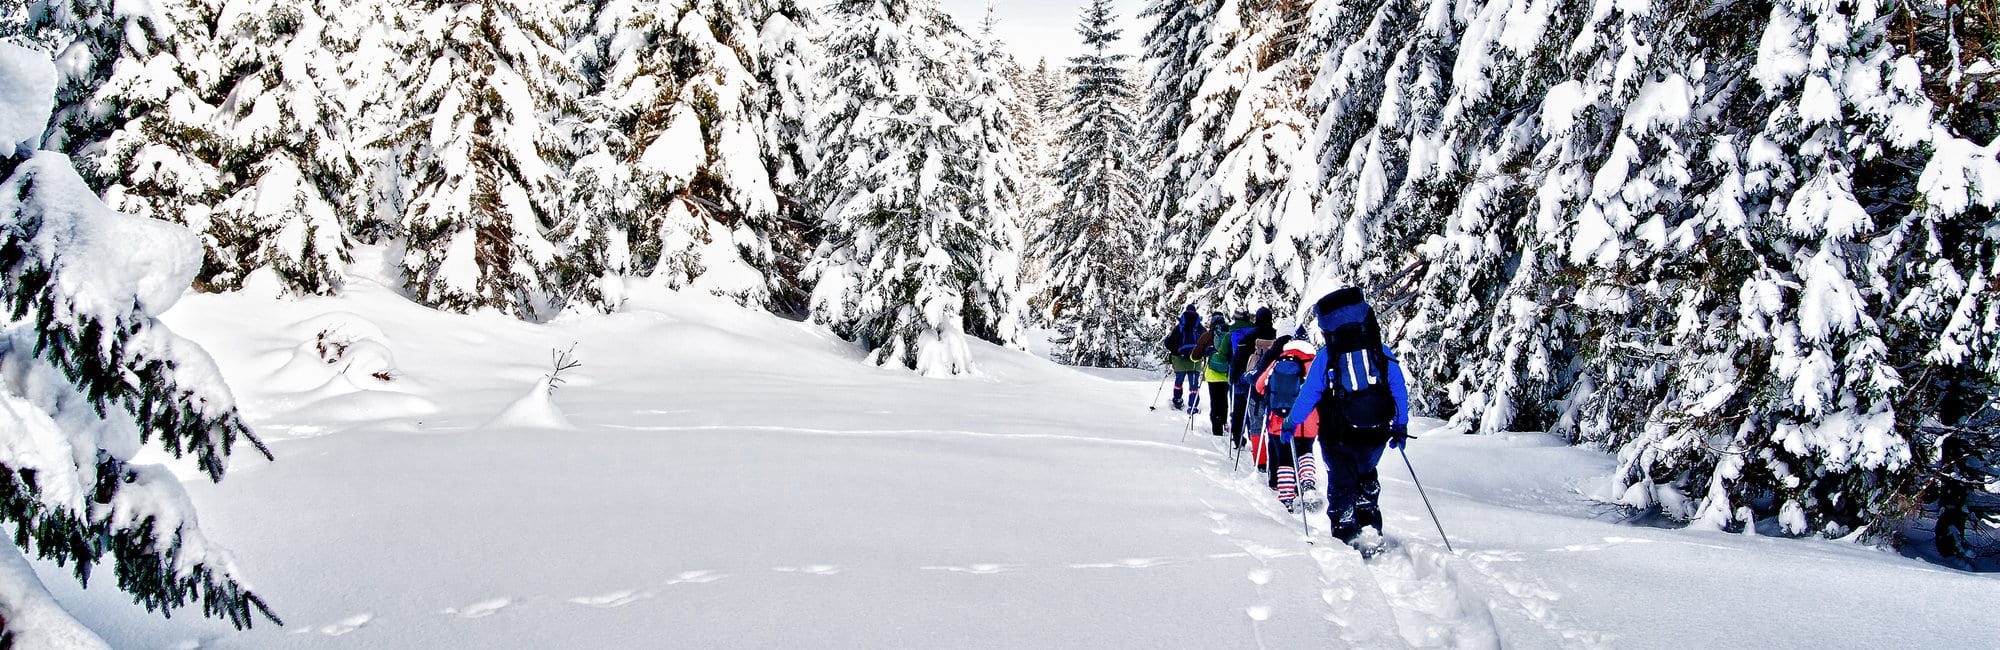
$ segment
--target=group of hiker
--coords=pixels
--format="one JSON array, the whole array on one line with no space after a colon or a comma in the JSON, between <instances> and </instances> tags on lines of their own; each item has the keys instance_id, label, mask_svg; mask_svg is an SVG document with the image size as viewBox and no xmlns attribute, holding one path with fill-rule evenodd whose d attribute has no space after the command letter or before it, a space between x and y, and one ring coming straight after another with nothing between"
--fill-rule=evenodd
<instances>
[{"instance_id":1,"label":"group of hiker","mask_svg":"<svg viewBox=\"0 0 2000 650\"><path fill-rule=\"evenodd\" d=\"M1205 323L1195 305L1189 305L1162 341L1174 378L1173 407L1185 410L1191 420L1202 411L1205 382L1210 427L1217 438L1227 433L1236 453L1247 453L1288 512L1319 508L1322 478L1325 491L1324 505L1335 538L1360 548L1379 543L1383 522L1379 504L1380 485L1376 468L1385 448L1401 448L1407 440L1408 402L1402 371L1393 353L1383 342L1377 316L1358 288L1348 288L1325 295L1313 309L1320 345L1310 341L1306 324L1284 337L1275 332L1271 308L1210 314ZM1374 540L1361 540L1366 528L1373 528Z\"/></svg>"}]
</instances>

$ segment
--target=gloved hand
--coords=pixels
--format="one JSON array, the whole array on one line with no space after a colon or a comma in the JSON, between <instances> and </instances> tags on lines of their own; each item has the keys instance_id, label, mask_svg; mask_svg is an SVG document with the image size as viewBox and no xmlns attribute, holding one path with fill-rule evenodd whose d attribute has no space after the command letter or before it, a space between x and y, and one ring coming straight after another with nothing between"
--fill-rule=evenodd
<instances>
[{"instance_id":1,"label":"gloved hand","mask_svg":"<svg viewBox=\"0 0 2000 650\"><path fill-rule=\"evenodd\" d=\"M1292 444L1295 434L1295 427L1294 427L1288 425L1281 427L1281 443L1288 445Z\"/></svg>"},{"instance_id":2,"label":"gloved hand","mask_svg":"<svg viewBox=\"0 0 2000 650\"><path fill-rule=\"evenodd\" d=\"M1388 447L1392 449L1404 449L1408 439L1407 425L1391 425L1390 430L1390 437L1388 443Z\"/></svg>"}]
</instances>

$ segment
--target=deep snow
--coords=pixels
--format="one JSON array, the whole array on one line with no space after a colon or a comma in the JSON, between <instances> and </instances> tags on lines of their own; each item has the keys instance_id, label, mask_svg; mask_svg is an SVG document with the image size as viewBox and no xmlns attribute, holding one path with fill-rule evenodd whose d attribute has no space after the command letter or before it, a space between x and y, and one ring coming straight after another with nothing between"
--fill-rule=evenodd
<instances>
[{"instance_id":1,"label":"deep snow","mask_svg":"<svg viewBox=\"0 0 2000 650\"><path fill-rule=\"evenodd\" d=\"M1612 458L1536 435L1424 437L1409 450L1459 554L1445 554L1398 457L1384 458L1385 503L1397 548L1370 567L1328 539L1318 518L1313 546L1249 472L1233 472L1200 421L1184 444L1185 417L1147 410L1156 374L1077 371L984 344L974 350L980 377L942 380L865 366L860 351L810 326L634 283L624 311L533 326L495 314L455 316L412 305L378 282L381 251L363 250L344 298L278 299L267 277L239 295L187 295L165 320L212 352L278 461L241 458L221 486L187 478L207 532L233 550L244 573L289 624L239 633L187 611L169 621L142 611L104 580L85 593L51 566L37 566L57 597L116 647L1200 647L2000 647L1988 609L1999 583L1856 545L1633 527L1602 520L1581 496L1614 468ZM551 350L574 345L582 365L551 393L543 385Z\"/></svg>"}]
</instances>

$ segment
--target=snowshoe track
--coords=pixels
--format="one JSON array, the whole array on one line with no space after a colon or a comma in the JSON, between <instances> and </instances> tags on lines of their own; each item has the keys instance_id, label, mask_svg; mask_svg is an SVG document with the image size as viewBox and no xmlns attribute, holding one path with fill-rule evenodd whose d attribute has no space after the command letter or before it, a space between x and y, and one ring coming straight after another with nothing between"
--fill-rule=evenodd
<instances>
[{"instance_id":1,"label":"snowshoe track","mask_svg":"<svg viewBox=\"0 0 2000 650\"><path fill-rule=\"evenodd\" d=\"M1391 536L1389 548L1372 560L1364 562L1354 550L1334 540L1319 521L1312 534L1301 540L1315 544L1309 554L1320 572L1324 586L1322 600L1329 608L1327 619L1339 626L1342 639L1354 647L1382 647L1494 649L1502 647L1500 629L1479 589L1469 587L1453 558L1425 545L1412 544ZM1298 532L1298 514L1286 512L1264 484L1213 466L1201 470L1204 477L1247 498L1260 513Z\"/></svg>"}]
</instances>

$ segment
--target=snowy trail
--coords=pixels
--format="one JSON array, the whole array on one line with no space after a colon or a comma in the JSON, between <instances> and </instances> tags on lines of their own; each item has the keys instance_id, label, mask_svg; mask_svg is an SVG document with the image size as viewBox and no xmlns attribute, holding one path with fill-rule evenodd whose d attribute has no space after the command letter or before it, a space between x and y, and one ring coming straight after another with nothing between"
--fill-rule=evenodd
<instances>
[{"instance_id":1,"label":"snowy trail","mask_svg":"<svg viewBox=\"0 0 2000 650\"><path fill-rule=\"evenodd\" d=\"M1778 593L1840 592L1856 602L1797 612L1809 624L1765 645L1824 646L1837 639L2000 645L2000 630L1940 637L1842 615L1857 606L1918 622L1922 605L1875 595L1864 586L1905 581L1959 602L1981 602L1998 583L1841 545L1635 528L1594 521L1575 494L1579 482L1607 472L1608 458L1536 437L1423 438L1411 452L1461 554L1445 554L1401 466L1383 467L1389 532L1402 546L1369 565L1329 540L1324 517L1311 518L1313 545L1249 470L1231 472L1231 456L1183 414L1146 411L1159 376L1140 372L1082 373L1006 351L979 349L982 376L941 382L859 365L854 349L806 326L692 297L641 293L622 314L537 327L494 316L448 316L413 307L384 288L357 282L341 300L271 301L244 295L187 297L171 325L213 350L253 423L272 439L278 463L244 462L221 487L190 481L204 524L290 625L241 632L185 614L164 621L102 584L85 592L53 579L58 596L119 647L307 648L544 647L1050 647L1305 648L1680 647L1744 642L1725 622L1745 605ZM545 368L548 350L574 344L585 366L543 406L558 420L488 422L521 403ZM337 328L373 357L326 364L314 346L317 333ZM1690 624L1672 637L1644 633L1664 614ZM393 382L340 371L392 369Z\"/></svg>"}]
</instances>

